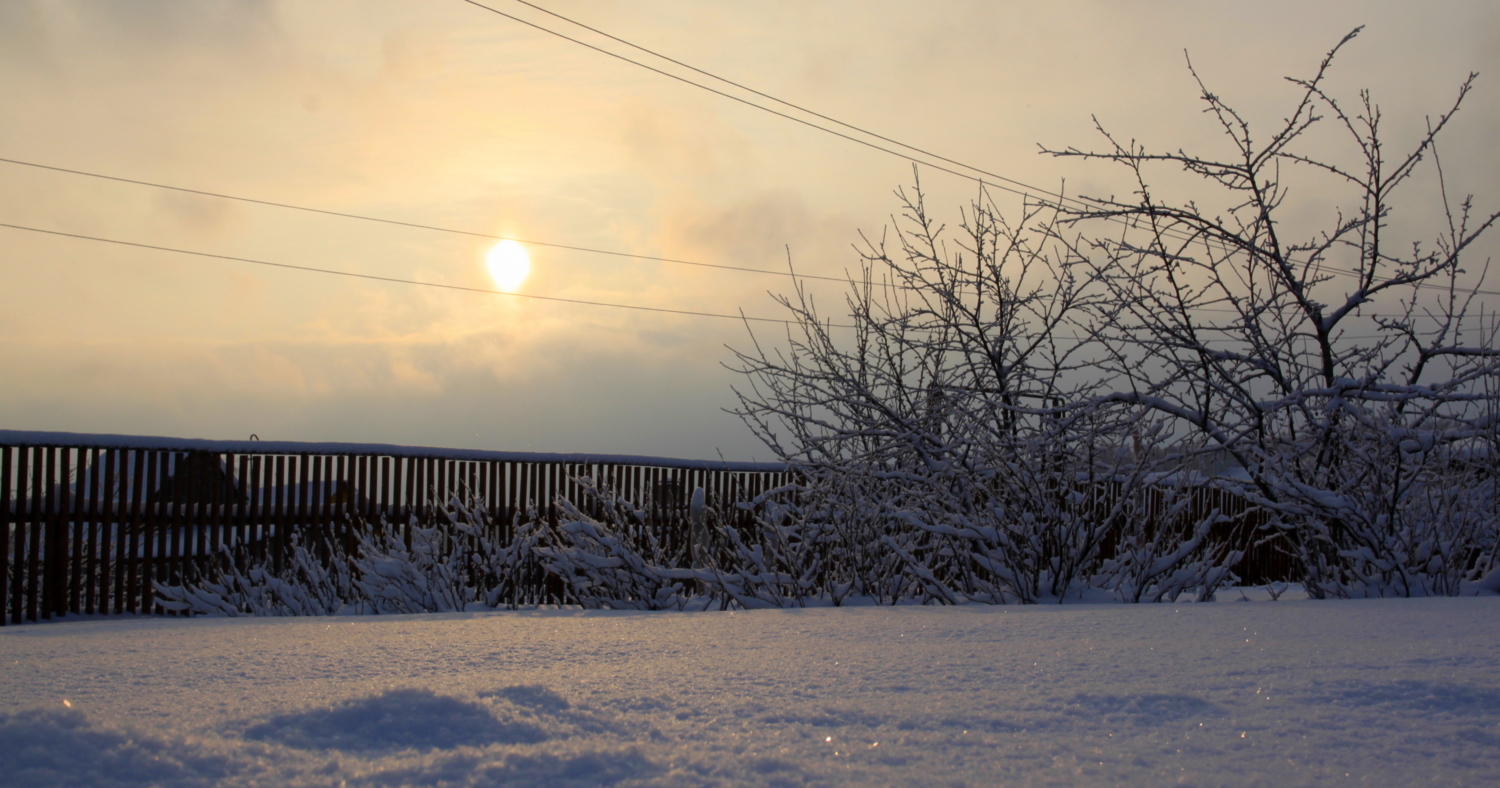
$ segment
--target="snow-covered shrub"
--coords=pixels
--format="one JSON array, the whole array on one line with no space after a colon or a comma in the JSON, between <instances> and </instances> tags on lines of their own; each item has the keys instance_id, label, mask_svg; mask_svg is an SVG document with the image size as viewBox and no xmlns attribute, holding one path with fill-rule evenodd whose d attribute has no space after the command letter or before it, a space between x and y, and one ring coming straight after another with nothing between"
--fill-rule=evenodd
<instances>
[{"instance_id":1,"label":"snow-covered shrub","mask_svg":"<svg viewBox=\"0 0 1500 788\"><path fill-rule=\"evenodd\" d=\"M1243 530L1243 517L1230 516L1215 508L1205 512L1195 512L1204 498L1200 484L1158 482L1150 487L1148 493L1117 512L1111 532L1117 541L1091 581L1095 586L1112 592L1125 602L1175 601L1183 592L1195 591L1197 601L1212 601L1217 590L1235 577L1232 570L1245 553L1233 545L1247 543Z\"/></svg>"},{"instance_id":2,"label":"snow-covered shrub","mask_svg":"<svg viewBox=\"0 0 1500 788\"><path fill-rule=\"evenodd\" d=\"M289 553L282 562L269 555L256 559L243 547L236 553L226 548L216 564L179 586L157 584L158 603L167 609L207 615L255 616L446 612L478 607L490 608L536 601L536 568L528 563L534 541L525 533L503 540L478 499L464 492L440 509L433 522L423 523L412 517L402 528L385 521L347 523L356 543L353 552L346 552L341 541L325 535L308 537L311 530L293 528L289 535Z\"/></svg>"},{"instance_id":3,"label":"snow-covered shrub","mask_svg":"<svg viewBox=\"0 0 1500 788\"><path fill-rule=\"evenodd\" d=\"M255 561L244 546L235 551L225 546L207 570L200 570L179 586L154 583L158 604L166 609L198 615L239 616L289 616L332 615L342 612L358 595L352 568L344 561L324 561L318 553L328 554L333 542L325 539L309 539L296 529L290 534L288 555L279 570L274 559L266 555Z\"/></svg>"},{"instance_id":4,"label":"snow-covered shrub","mask_svg":"<svg viewBox=\"0 0 1500 788\"><path fill-rule=\"evenodd\" d=\"M801 485L790 485L765 491L753 500L736 504L736 512L748 514L748 525L742 526L714 508L706 505L701 516L711 542L702 553L703 560L695 564L696 576L706 595L724 608L732 604L744 608L804 606L808 599L826 596L837 606L851 592L854 584L829 577L830 557L839 550L826 523L806 521L796 500L806 489Z\"/></svg>"},{"instance_id":5,"label":"snow-covered shrub","mask_svg":"<svg viewBox=\"0 0 1500 788\"><path fill-rule=\"evenodd\" d=\"M648 508L638 508L612 490L598 488L588 476L576 480L583 491L585 507L594 512L592 516L574 502L561 498L556 502L559 512L556 524L535 515L521 528L534 542L531 551L546 571L563 582L569 600L588 608L680 610L688 603L693 572L683 571L692 549L686 544L674 545L648 525Z\"/></svg>"},{"instance_id":6,"label":"snow-covered shrub","mask_svg":"<svg viewBox=\"0 0 1500 788\"><path fill-rule=\"evenodd\" d=\"M794 606L819 593L820 547L816 540L817 526L809 527L792 514L796 507L784 500L796 491L790 488L774 489L743 505L750 511L752 526L745 533L708 501L701 487L692 494L688 527L674 538L649 522L650 501L632 503L608 488L599 488L588 476L576 479L583 498L577 503L559 498L556 525L536 517L523 528L536 537L531 550L541 565L567 588L569 601L588 607L655 610L737 606L742 608Z\"/></svg>"},{"instance_id":7,"label":"snow-covered shrub","mask_svg":"<svg viewBox=\"0 0 1500 788\"><path fill-rule=\"evenodd\" d=\"M1500 567L1495 548L1500 530L1500 501L1495 495L1498 478L1486 447L1453 437L1454 430L1413 432L1409 429L1369 430L1341 439L1341 461L1319 468L1279 491L1280 521L1286 525L1288 547L1301 559L1309 592L1316 596L1422 596L1459 594L1465 585Z\"/></svg>"}]
</instances>

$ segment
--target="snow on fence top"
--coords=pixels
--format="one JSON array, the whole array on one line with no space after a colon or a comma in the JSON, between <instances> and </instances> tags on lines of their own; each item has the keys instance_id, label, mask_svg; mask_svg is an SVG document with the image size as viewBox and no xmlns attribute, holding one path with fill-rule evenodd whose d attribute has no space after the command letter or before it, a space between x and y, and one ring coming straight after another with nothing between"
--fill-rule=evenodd
<instances>
[{"instance_id":1,"label":"snow on fence top","mask_svg":"<svg viewBox=\"0 0 1500 788\"><path fill-rule=\"evenodd\" d=\"M779 472L789 470L785 463L735 462L720 460L697 460L630 455L581 453L508 452L363 443L186 439L169 437L12 430L0 430L0 445L133 449L248 454L276 454L363 455L434 458L459 460L546 463L591 463L670 468L756 472Z\"/></svg>"}]
</instances>

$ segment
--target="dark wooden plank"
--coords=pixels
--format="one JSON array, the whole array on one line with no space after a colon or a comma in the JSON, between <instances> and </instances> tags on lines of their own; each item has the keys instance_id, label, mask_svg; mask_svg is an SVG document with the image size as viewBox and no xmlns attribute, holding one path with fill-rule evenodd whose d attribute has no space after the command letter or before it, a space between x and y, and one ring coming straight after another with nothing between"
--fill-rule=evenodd
<instances>
[{"instance_id":1,"label":"dark wooden plank","mask_svg":"<svg viewBox=\"0 0 1500 788\"><path fill-rule=\"evenodd\" d=\"M109 562L111 539L110 534L107 466L111 449L91 450L88 465L90 469L88 515L90 524L88 561L91 568L88 574L87 605L85 612L89 614L108 614Z\"/></svg>"},{"instance_id":2,"label":"dark wooden plank","mask_svg":"<svg viewBox=\"0 0 1500 788\"><path fill-rule=\"evenodd\" d=\"M489 475L489 495L486 501L486 513L488 517L491 538L498 539L503 539L503 514L505 507L506 496L505 489L505 470L504 463L498 460L490 460L487 465L487 471Z\"/></svg>"},{"instance_id":3,"label":"dark wooden plank","mask_svg":"<svg viewBox=\"0 0 1500 788\"><path fill-rule=\"evenodd\" d=\"M164 557L158 576L159 582L165 585L178 585L183 582L182 573L187 533L190 529L186 499L192 495L190 463L191 454L183 452L172 452L168 457L171 486L171 494L165 513L167 524L164 530L165 540L163 552ZM158 614L178 615L176 611L161 609Z\"/></svg>"},{"instance_id":4,"label":"dark wooden plank","mask_svg":"<svg viewBox=\"0 0 1500 788\"><path fill-rule=\"evenodd\" d=\"M507 544L514 538L517 521L517 515L520 510L520 486L519 463L511 461L504 461L502 465L504 505L502 512L502 537Z\"/></svg>"},{"instance_id":5,"label":"dark wooden plank","mask_svg":"<svg viewBox=\"0 0 1500 788\"><path fill-rule=\"evenodd\" d=\"M185 582L194 558L199 553L199 511L208 486L203 472L197 470L198 463L206 463L206 456L195 453L187 453L176 456L180 467L177 473L185 479L180 488L182 492L176 496L179 504L174 517L180 524L173 533L171 584L179 585Z\"/></svg>"},{"instance_id":6,"label":"dark wooden plank","mask_svg":"<svg viewBox=\"0 0 1500 788\"><path fill-rule=\"evenodd\" d=\"M10 446L0 446L0 627L8 623L10 609L11 591L9 579L12 562L12 536L15 530L15 518L12 508L12 497L11 492L14 448Z\"/></svg>"},{"instance_id":7,"label":"dark wooden plank","mask_svg":"<svg viewBox=\"0 0 1500 788\"><path fill-rule=\"evenodd\" d=\"M324 490L322 521L331 551L345 551L343 530L336 503L336 497L339 480L338 475L339 457L335 455L328 455L323 458L322 466Z\"/></svg>"},{"instance_id":8,"label":"dark wooden plank","mask_svg":"<svg viewBox=\"0 0 1500 788\"><path fill-rule=\"evenodd\" d=\"M214 560L205 564L210 566L218 564L227 540L227 531L233 521L233 511L236 506L238 498L236 494L240 487L239 478L234 474L236 457L235 453L226 453L217 460L225 473L227 483L219 486L219 493L214 500L215 504L211 521L211 533L209 550Z\"/></svg>"},{"instance_id":9,"label":"dark wooden plank","mask_svg":"<svg viewBox=\"0 0 1500 788\"><path fill-rule=\"evenodd\" d=\"M324 455L312 456L311 465L310 486L312 491L310 502L309 516L312 539L316 545L315 553L325 565L334 560L332 542L331 519L329 515L329 508L331 485L331 457Z\"/></svg>"},{"instance_id":10,"label":"dark wooden plank","mask_svg":"<svg viewBox=\"0 0 1500 788\"><path fill-rule=\"evenodd\" d=\"M573 493L572 502L582 511L586 511L592 502L585 493L587 487L582 480L587 479L592 488L597 490L597 481L594 477L594 467L592 463L581 463L574 466L571 482Z\"/></svg>"},{"instance_id":11,"label":"dark wooden plank","mask_svg":"<svg viewBox=\"0 0 1500 788\"><path fill-rule=\"evenodd\" d=\"M59 460L69 452L67 448L46 447L45 458L42 492L45 516L40 521L44 529L42 555L43 574L42 583L41 617L45 620L66 614L67 557L65 536L68 523L60 507L66 482L65 470L59 468Z\"/></svg>"},{"instance_id":12,"label":"dark wooden plank","mask_svg":"<svg viewBox=\"0 0 1500 788\"><path fill-rule=\"evenodd\" d=\"M80 448L77 452L73 501L73 538L70 598L70 610L74 613L93 613L94 606L92 596L96 572L93 563L94 543L89 530L97 530L93 497L90 493L90 479L97 455L97 448Z\"/></svg>"},{"instance_id":13,"label":"dark wooden plank","mask_svg":"<svg viewBox=\"0 0 1500 788\"><path fill-rule=\"evenodd\" d=\"M13 537L21 531L17 526L18 519L12 506L21 495L10 496L10 474L13 470L12 457L15 453L15 446L0 446L0 627L10 622L10 600L18 598L10 590L10 569L17 569L15 575L20 576L20 552L16 552ZM13 623L21 623L19 616Z\"/></svg>"},{"instance_id":14,"label":"dark wooden plank","mask_svg":"<svg viewBox=\"0 0 1500 788\"><path fill-rule=\"evenodd\" d=\"M418 492L421 502L421 508L418 517L423 522L427 521L430 516L435 495L433 486L437 467L433 458L419 458L418 463L419 472L418 485Z\"/></svg>"},{"instance_id":15,"label":"dark wooden plank","mask_svg":"<svg viewBox=\"0 0 1500 788\"><path fill-rule=\"evenodd\" d=\"M399 489L399 485L393 488L393 465L392 458L388 456L381 456L380 461L380 474L381 478L380 491L380 517L388 521L395 521L397 508L393 496L393 489Z\"/></svg>"},{"instance_id":16,"label":"dark wooden plank","mask_svg":"<svg viewBox=\"0 0 1500 788\"><path fill-rule=\"evenodd\" d=\"M81 454L81 450L76 451L71 447L59 447L57 463L54 523L57 530L54 540L59 548L56 558L55 598L57 606L54 610L54 615L63 616L82 612L76 605L78 598L78 554L82 538L75 539L77 518L74 509L77 497L74 461Z\"/></svg>"},{"instance_id":17,"label":"dark wooden plank","mask_svg":"<svg viewBox=\"0 0 1500 788\"><path fill-rule=\"evenodd\" d=\"M238 567L243 571L249 569L249 563L263 559L265 548L261 523L263 518L265 492L263 479L264 463L264 455L256 455L248 458L248 473L246 485L247 505L247 517L244 523L243 536L246 548L242 554L245 564Z\"/></svg>"},{"instance_id":18,"label":"dark wooden plank","mask_svg":"<svg viewBox=\"0 0 1500 788\"><path fill-rule=\"evenodd\" d=\"M535 491L535 478L533 464L522 461L508 461L506 470L508 488L506 493L507 509L507 518L512 524L528 522L530 516L529 513L534 505Z\"/></svg>"},{"instance_id":19,"label":"dark wooden plank","mask_svg":"<svg viewBox=\"0 0 1500 788\"><path fill-rule=\"evenodd\" d=\"M290 521L290 488L288 468L288 456L278 454L275 458L275 474L274 478L275 494L274 516L275 530L273 542L272 565L278 573L282 572L287 564Z\"/></svg>"},{"instance_id":20,"label":"dark wooden plank","mask_svg":"<svg viewBox=\"0 0 1500 788\"><path fill-rule=\"evenodd\" d=\"M16 622L21 621L38 599L38 591L27 591L34 582L41 582L39 571L32 563L41 560L33 548L33 542L42 532L42 520L45 516L43 502L37 494L37 477L41 473L39 452L33 447L17 447L12 505L16 529L11 564L14 582L13 586L14 604L18 604Z\"/></svg>"},{"instance_id":21,"label":"dark wooden plank","mask_svg":"<svg viewBox=\"0 0 1500 788\"><path fill-rule=\"evenodd\" d=\"M161 484L167 453L159 451L147 451L146 474L143 508L144 513L142 567L137 608L141 613L155 613L155 602L154 583L160 579L161 559L163 552L163 509L155 498Z\"/></svg>"},{"instance_id":22,"label":"dark wooden plank","mask_svg":"<svg viewBox=\"0 0 1500 788\"><path fill-rule=\"evenodd\" d=\"M361 455L355 458L356 476L356 483L352 491L354 507L360 522L367 525L371 523L371 515L367 492L369 488L369 465L367 456Z\"/></svg>"},{"instance_id":23,"label":"dark wooden plank","mask_svg":"<svg viewBox=\"0 0 1500 788\"><path fill-rule=\"evenodd\" d=\"M12 568L12 619L16 624L24 621L28 607L27 592L30 564L27 550L30 540L30 460L32 452L21 446L18 450L15 480L15 529L13 537Z\"/></svg>"},{"instance_id":24,"label":"dark wooden plank","mask_svg":"<svg viewBox=\"0 0 1500 788\"><path fill-rule=\"evenodd\" d=\"M661 492L661 468L648 468L644 485L648 494L650 503L648 509L648 530L660 540L665 536L662 527L664 516L664 507Z\"/></svg>"},{"instance_id":25,"label":"dark wooden plank","mask_svg":"<svg viewBox=\"0 0 1500 788\"><path fill-rule=\"evenodd\" d=\"M466 494L469 483L469 474L472 462L459 460L450 461L451 471L450 491L448 497L448 502L451 506L454 501L462 501Z\"/></svg>"},{"instance_id":26,"label":"dark wooden plank","mask_svg":"<svg viewBox=\"0 0 1500 788\"><path fill-rule=\"evenodd\" d=\"M348 455L337 455L333 462L333 478L332 482L334 499L331 515L334 519L345 551L352 556L358 548L358 538L357 533L351 522L352 502L349 494L352 489L351 472L352 458Z\"/></svg>"},{"instance_id":27,"label":"dark wooden plank","mask_svg":"<svg viewBox=\"0 0 1500 788\"><path fill-rule=\"evenodd\" d=\"M210 530L210 509L218 499L223 483L219 474L220 459L217 453L204 452L199 457L204 471L197 476L197 493L188 512L191 523L191 547L188 553L190 557L187 563L190 569L195 570L200 566L203 558L209 554Z\"/></svg>"},{"instance_id":28,"label":"dark wooden plank","mask_svg":"<svg viewBox=\"0 0 1500 788\"><path fill-rule=\"evenodd\" d=\"M168 524L165 530L164 560L160 576L164 585L177 585L181 583L191 527L189 498L193 493L189 468L192 455L186 452L174 453L170 455L169 462L174 481L181 479L181 484L173 484L173 494L165 512ZM160 615L178 615L175 611L161 609Z\"/></svg>"},{"instance_id":29,"label":"dark wooden plank","mask_svg":"<svg viewBox=\"0 0 1500 788\"><path fill-rule=\"evenodd\" d=\"M538 520L545 520L545 506L543 484L541 480L542 466L537 463L526 463L526 470L527 475L525 493L527 502L528 516Z\"/></svg>"},{"instance_id":30,"label":"dark wooden plank","mask_svg":"<svg viewBox=\"0 0 1500 788\"><path fill-rule=\"evenodd\" d=\"M128 489L127 498L130 515L127 527L126 552L126 594L123 605L125 610L132 613L143 613L139 605L145 549L144 543L146 535L145 482L149 457L147 451L138 449L129 451L129 462L132 472L128 474Z\"/></svg>"},{"instance_id":31,"label":"dark wooden plank","mask_svg":"<svg viewBox=\"0 0 1500 788\"><path fill-rule=\"evenodd\" d=\"M613 467L608 464L600 463L590 465L589 474L595 488L602 497L612 486L612 477ZM604 515L602 500L597 496L589 505L588 513L596 520L602 519Z\"/></svg>"},{"instance_id":32,"label":"dark wooden plank","mask_svg":"<svg viewBox=\"0 0 1500 788\"><path fill-rule=\"evenodd\" d=\"M44 450L40 447L33 447L28 482L32 492L29 497L28 516L29 539L28 544L26 599L27 621L38 621L40 590L38 586L43 568L40 562L45 516L43 505Z\"/></svg>"},{"instance_id":33,"label":"dark wooden plank","mask_svg":"<svg viewBox=\"0 0 1500 788\"><path fill-rule=\"evenodd\" d=\"M467 504L478 504L482 506L484 495L485 462L476 460L468 462L467 474L469 489Z\"/></svg>"},{"instance_id":34,"label":"dark wooden plank","mask_svg":"<svg viewBox=\"0 0 1500 788\"><path fill-rule=\"evenodd\" d=\"M455 501L466 502L469 497L475 494L473 473L475 463L471 461L453 461L453 478L452 493L450 497L450 502Z\"/></svg>"},{"instance_id":35,"label":"dark wooden plank","mask_svg":"<svg viewBox=\"0 0 1500 788\"><path fill-rule=\"evenodd\" d=\"M118 539L118 525L115 521L115 458L121 450L115 449L105 449L101 458L104 465L98 478L99 512L99 589L98 612L121 612L110 603L114 601L114 582L118 575L118 563L114 559L114 546Z\"/></svg>"},{"instance_id":36,"label":"dark wooden plank","mask_svg":"<svg viewBox=\"0 0 1500 788\"><path fill-rule=\"evenodd\" d=\"M545 497L548 522L555 527L558 523L559 512L557 506L557 498L560 493L562 469L562 465L558 463L547 463L545 477Z\"/></svg>"},{"instance_id":37,"label":"dark wooden plank","mask_svg":"<svg viewBox=\"0 0 1500 788\"><path fill-rule=\"evenodd\" d=\"M113 525L112 531L114 540L113 599L112 610L116 613L127 612L127 579L129 574L130 560L127 552L132 526L129 497L130 486L128 469L133 456L131 451L123 449L111 452L107 461L108 488L106 492L106 507L114 515L108 519Z\"/></svg>"},{"instance_id":38,"label":"dark wooden plank","mask_svg":"<svg viewBox=\"0 0 1500 788\"><path fill-rule=\"evenodd\" d=\"M391 504L393 513L392 522L405 522L409 516L411 495L409 484L411 479L408 458L394 456L391 460L392 471L391 486Z\"/></svg>"},{"instance_id":39,"label":"dark wooden plank","mask_svg":"<svg viewBox=\"0 0 1500 788\"><path fill-rule=\"evenodd\" d=\"M392 524L406 523L414 513L416 504L416 479L417 471L412 457L392 457L392 504L395 514L391 520Z\"/></svg>"},{"instance_id":40,"label":"dark wooden plank","mask_svg":"<svg viewBox=\"0 0 1500 788\"><path fill-rule=\"evenodd\" d=\"M467 490L462 496L466 505L483 499L482 468L482 461L466 461L463 476Z\"/></svg>"},{"instance_id":41,"label":"dark wooden plank","mask_svg":"<svg viewBox=\"0 0 1500 788\"><path fill-rule=\"evenodd\" d=\"M472 461L455 460L449 461L450 467L450 490L447 500L450 506L456 501L461 502L465 500L470 488L470 475L473 465Z\"/></svg>"},{"instance_id":42,"label":"dark wooden plank","mask_svg":"<svg viewBox=\"0 0 1500 788\"><path fill-rule=\"evenodd\" d=\"M544 463L532 463L530 469L532 476L531 482L536 518L539 522L550 522L549 509L547 475L550 467Z\"/></svg>"},{"instance_id":43,"label":"dark wooden plank","mask_svg":"<svg viewBox=\"0 0 1500 788\"><path fill-rule=\"evenodd\" d=\"M252 525L252 536L255 546L254 554L257 562L267 564L272 560L274 552L273 542L276 492L275 491L275 459L272 454L258 456L256 472L259 491L259 501L255 518Z\"/></svg>"},{"instance_id":44,"label":"dark wooden plank","mask_svg":"<svg viewBox=\"0 0 1500 788\"><path fill-rule=\"evenodd\" d=\"M110 613L125 613L125 580L128 570L126 554L128 534L130 525L127 481L130 458L130 451L123 449L112 449L107 452L105 463L105 487L103 493L105 520L110 537L106 559L114 559L108 565L109 574L104 579L102 594L108 598Z\"/></svg>"},{"instance_id":45,"label":"dark wooden plank","mask_svg":"<svg viewBox=\"0 0 1500 788\"><path fill-rule=\"evenodd\" d=\"M382 484L380 456L370 454L367 458L367 478L364 489L364 495L365 519L371 523L378 524L382 522L384 515L380 494Z\"/></svg>"},{"instance_id":46,"label":"dark wooden plank","mask_svg":"<svg viewBox=\"0 0 1500 788\"><path fill-rule=\"evenodd\" d=\"M311 457L305 453L296 456L296 492L296 522L293 527L299 540L304 541L304 548L313 549L306 542L308 535L308 528L309 506L311 502L312 488ZM290 544L291 534L288 535Z\"/></svg>"}]
</instances>

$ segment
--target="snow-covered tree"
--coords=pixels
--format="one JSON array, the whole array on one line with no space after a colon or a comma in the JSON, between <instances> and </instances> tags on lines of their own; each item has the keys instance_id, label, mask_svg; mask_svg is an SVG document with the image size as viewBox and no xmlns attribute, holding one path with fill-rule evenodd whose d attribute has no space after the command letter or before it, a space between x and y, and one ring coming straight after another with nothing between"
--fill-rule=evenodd
<instances>
[{"instance_id":1,"label":"snow-covered tree","mask_svg":"<svg viewBox=\"0 0 1500 788\"><path fill-rule=\"evenodd\" d=\"M1221 478L1270 512L1312 595L1457 593L1464 576L1487 571L1494 562L1496 393L1500 393L1494 323L1475 300L1476 277L1465 279L1465 256L1500 217L1474 213L1472 199L1453 200L1448 193L1437 145L1475 83L1471 74L1445 113L1413 128L1417 141L1397 156L1386 148L1387 123L1368 91L1349 104L1329 92L1326 79L1338 51L1358 34L1355 29L1327 54L1310 78L1289 78L1297 97L1286 118L1263 135L1199 79L1204 110L1223 132L1224 154L1159 151L1117 138L1098 126L1107 143L1101 151L1059 150L1054 155L1103 161L1126 168L1136 186L1131 200L1103 198L1063 210L1066 226L1084 238L1070 247L1108 292L1097 311L1101 374L1112 382L1111 400L1147 409L1173 422L1174 434ZM1169 200L1152 185L1163 167L1196 176L1203 189L1189 197ZM1310 218L1305 199L1295 216L1285 207L1292 188L1313 182L1337 196ZM1416 203L1422 178L1437 196L1432 230L1413 229L1424 217ZM1343 150L1317 146L1325 125L1343 137ZM1313 230L1309 218L1327 220Z\"/></svg>"},{"instance_id":2,"label":"snow-covered tree","mask_svg":"<svg viewBox=\"0 0 1500 788\"><path fill-rule=\"evenodd\" d=\"M1412 150L1393 160L1384 152L1380 111L1365 92L1351 111L1325 89L1325 75L1350 34L1324 58L1312 78L1291 80L1299 94L1286 120L1258 142L1248 122L1205 86L1201 98L1230 146L1224 157L1155 151L1105 135L1105 150L1053 153L1123 165L1135 181L1134 198L1027 203L1012 225L983 193L964 215L959 241L949 241L916 192L902 193L894 240L869 241L836 321L820 311L802 286L782 300L793 322L780 348L758 341L738 356L740 415L775 452L805 475L804 511L827 523L852 581L882 599L1029 601L1066 594L1084 580L1132 600L1174 598L1189 587L1208 599L1250 543L1272 539L1296 557L1299 577L1313 595L1453 593L1495 567L1497 354L1461 267L1465 254L1500 215L1474 217L1469 199L1453 203L1445 192L1436 145L1474 81L1465 81L1448 111L1425 126ZM1427 162L1438 188L1440 225L1426 246L1392 237L1397 200ZM1306 218L1283 215L1291 177L1329 178L1347 189L1348 204L1330 205L1328 226L1290 238ZM1243 518L1194 504L1209 489L1230 490L1259 506L1269 523L1253 534ZM1147 172L1162 164L1201 178L1201 191L1175 203L1158 196ZM1306 153L1299 144L1325 122L1341 128L1355 155L1348 161Z\"/></svg>"}]
</instances>

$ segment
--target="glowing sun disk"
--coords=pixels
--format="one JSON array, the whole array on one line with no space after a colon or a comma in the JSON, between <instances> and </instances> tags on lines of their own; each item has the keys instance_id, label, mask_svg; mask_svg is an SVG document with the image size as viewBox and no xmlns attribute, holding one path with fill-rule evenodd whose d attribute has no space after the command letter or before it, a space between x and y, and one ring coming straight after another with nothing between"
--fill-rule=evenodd
<instances>
[{"instance_id":1,"label":"glowing sun disk","mask_svg":"<svg viewBox=\"0 0 1500 788\"><path fill-rule=\"evenodd\" d=\"M486 253L486 268L499 289L506 292L512 292L518 289L529 274L530 264L528 252L523 245L515 241L506 240L498 242Z\"/></svg>"}]
</instances>

